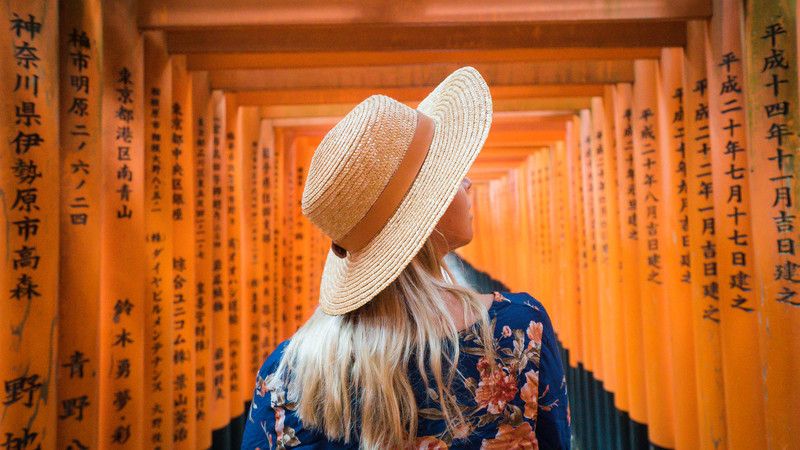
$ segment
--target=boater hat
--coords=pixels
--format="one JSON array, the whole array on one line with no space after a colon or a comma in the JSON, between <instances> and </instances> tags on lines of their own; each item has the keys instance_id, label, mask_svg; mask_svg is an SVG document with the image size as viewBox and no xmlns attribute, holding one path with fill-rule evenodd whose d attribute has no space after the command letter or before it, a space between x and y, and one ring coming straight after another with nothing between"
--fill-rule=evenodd
<instances>
[{"instance_id":1,"label":"boater hat","mask_svg":"<svg viewBox=\"0 0 800 450\"><path fill-rule=\"evenodd\" d=\"M340 315L354 310L365 304L397 278L424 244L456 195L462 181L485 142L492 120L492 100L488 86L475 68L463 67L450 74L414 109L385 95L373 95L361 102L326 134L312 156L301 202L303 214L333 240L321 278L319 302L324 312L331 315Z\"/></svg>"}]
</instances>

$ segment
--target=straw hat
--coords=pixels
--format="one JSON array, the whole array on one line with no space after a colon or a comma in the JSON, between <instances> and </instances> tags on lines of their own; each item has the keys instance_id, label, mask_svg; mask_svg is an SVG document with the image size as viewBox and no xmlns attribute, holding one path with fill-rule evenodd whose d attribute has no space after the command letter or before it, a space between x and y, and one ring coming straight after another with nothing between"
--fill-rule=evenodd
<instances>
[{"instance_id":1,"label":"straw hat","mask_svg":"<svg viewBox=\"0 0 800 450\"><path fill-rule=\"evenodd\" d=\"M489 87L475 68L463 67L450 74L414 109L385 95L373 95L361 102L326 134L312 157L301 201L303 214L333 240L321 278L319 301L324 312L331 315L345 314L362 306L396 279L422 247L449 206L486 139L492 121L492 102Z\"/></svg>"}]
</instances>

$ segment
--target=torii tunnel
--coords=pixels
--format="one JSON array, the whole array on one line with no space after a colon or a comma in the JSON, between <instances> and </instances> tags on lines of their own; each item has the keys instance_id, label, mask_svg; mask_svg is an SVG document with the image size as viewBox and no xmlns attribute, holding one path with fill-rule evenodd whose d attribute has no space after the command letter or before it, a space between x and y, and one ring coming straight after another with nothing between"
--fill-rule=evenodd
<instances>
[{"instance_id":1,"label":"torii tunnel","mask_svg":"<svg viewBox=\"0 0 800 450\"><path fill-rule=\"evenodd\" d=\"M300 199L312 154L326 132L357 103L377 92L414 106L451 71L469 64L487 80L493 99L493 123L486 143L471 171L475 238L447 258L464 264L459 279L483 293L496 289L530 292L546 306L560 343L568 387L574 449L800 449L800 324L798 214L798 29L796 0L507 0L334 1L178 0L6 0L0 3L0 198L4 236L0 242L0 449L239 449L256 371L266 356L316 309L323 261L331 242L301 214Z\"/></svg>"}]
</instances>

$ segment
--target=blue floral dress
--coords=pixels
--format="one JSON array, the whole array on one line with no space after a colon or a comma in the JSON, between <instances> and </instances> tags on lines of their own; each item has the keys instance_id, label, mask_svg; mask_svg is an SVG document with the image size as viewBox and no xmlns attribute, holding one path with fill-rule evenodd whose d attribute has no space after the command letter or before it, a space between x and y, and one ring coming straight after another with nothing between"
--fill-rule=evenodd
<instances>
[{"instance_id":1,"label":"blue floral dress","mask_svg":"<svg viewBox=\"0 0 800 450\"><path fill-rule=\"evenodd\" d=\"M489 316L493 323L495 348L498 356L496 369L492 370L484 355L483 346L477 334L477 325L460 332L460 350L459 368L466 382L457 377L452 388L466 417L470 418L470 425L452 435L446 429L435 391L425 391L417 370L409 373L410 380L418 388L419 423L415 450L469 449L499 450L524 449L570 449L570 420L565 377L551 322L543 306L527 293L494 292L494 300L489 310ZM354 449L358 449L358 442L345 443L326 439L323 433L303 427L294 413L294 405L285 401L285 391L268 391L266 381L277 367L288 340L280 344L264 363L256 377L255 389L244 432L242 449Z\"/></svg>"}]
</instances>

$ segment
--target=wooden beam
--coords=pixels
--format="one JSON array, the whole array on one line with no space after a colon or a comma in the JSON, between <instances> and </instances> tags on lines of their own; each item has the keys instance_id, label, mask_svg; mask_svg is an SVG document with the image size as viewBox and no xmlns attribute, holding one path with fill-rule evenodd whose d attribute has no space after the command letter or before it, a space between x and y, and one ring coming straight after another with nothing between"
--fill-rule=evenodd
<instances>
[{"instance_id":1,"label":"wooden beam","mask_svg":"<svg viewBox=\"0 0 800 450\"><path fill-rule=\"evenodd\" d=\"M495 167L505 167L512 168L524 163L529 155L538 150L537 148L526 147L528 148L513 149L517 151L503 153L495 152L491 152L489 148L484 148L472 167L478 169L485 169Z\"/></svg>"},{"instance_id":2,"label":"wooden beam","mask_svg":"<svg viewBox=\"0 0 800 450\"><path fill-rule=\"evenodd\" d=\"M510 171L507 169L498 168L482 169L479 167L472 166L468 172L467 176L470 177L473 182L481 182L500 179L509 175Z\"/></svg>"},{"instance_id":3,"label":"wooden beam","mask_svg":"<svg viewBox=\"0 0 800 450\"><path fill-rule=\"evenodd\" d=\"M261 106L278 105L306 105L340 103L358 103L372 95L378 93L389 96L400 101L405 102L423 99L432 91L432 87L391 88L371 87L362 88L326 89L299 89L277 90L242 91L237 92L237 100L243 105L257 105ZM565 97L598 96L603 94L603 84L571 84L568 85L493 86L490 88L493 100L550 97Z\"/></svg>"},{"instance_id":4,"label":"wooden beam","mask_svg":"<svg viewBox=\"0 0 800 450\"><path fill-rule=\"evenodd\" d=\"M544 97L538 98L503 100L494 101L493 108L495 112L518 111L540 111L571 112L590 107L590 97ZM335 116L342 117L355 107L357 103L338 103L334 104L294 105L272 105L260 107L262 117L270 119L281 118L319 117ZM419 102L403 102L414 108ZM239 106L254 106L241 102Z\"/></svg>"},{"instance_id":5,"label":"wooden beam","mask_svg":"<svg viewBox=\"0 0 800 450\"><path fill-rule=\"evenodd\" d=\"M452 72L469 63L424 64L366 67L361 66L347 67L283 69L213 71L208 73L212 88L237 91L250 90L344 88L357 88L368 86L383 88L410 87L428 87L432 89ZM472 64L482 75L489 85L576 84L590 84L628 82L633 82L633 60L604 60L600 61L558 61L518 63L482 63Z\"/></svg>"},{"instance_id":6,"label":"wooden beam","mask_svg":"<svg viewBox=\"0 0 800 450\"><path fill-rule=\"evenodd\" d=\"M523 111L519 112L494 112L490 134L486 141L488 146L493 136L501 136L500 142L506 142L513 139L519 139L512 134L522 129L529 133L538 130L550 130L557 129L572 118L572 114L557 114L535 111ZM331 128L343 117L339 116L316 116L314 117L305 117L268 119L272 127L299 127L318 126ZM537 147L548 147L549 143L544 144L539 141L534 140L532 146ZM531 140L526 135L525 139Z\"/></svg>"},{"instance_id":7,"label":"wooden beam","mask_svg":"<svg viewBox=\"0 0 800 450\"><path fill-rule=\"evenodd\" d=\"M576 111L582 109L589 108L591 104L590 97L544 97L542 98L516 99L500 100L494 103L494 111L536 111L545 110L570 111Z\"/></svg>"},{"instance_id":8,"label":"wooden beam","mask_svg":"<svg viewBox=\"0 0 800 450\"><path fill-rule=\"evenodd\" d=\"M431 25L364 24L318 25L261 25L255 26L191 27L165 30L170 53L300 52L347 51L451 50L520 48L562 48L589 47L608 48L631 47L673 47L685 45L686 27L683 21L660 22L631 21L614 23L574 22L522 23L437 24Z\"/></svg>"},{"instance_id":9,"label":"wooden beam","mask_svg":"<svg viewBox=\"0 0 800 450\"><path fill-rule=\"evenodd\" d=\"M601 22L628 20L658 21L694 18L709 18L712 12L711 2L707 0L639 0L632 2L585 0L564 0L557 2L546 0L473 0L466 2L459 0L348 0L333 2L325 0L275 0L268 2L256 0L227 0L223 2L212 0L139 0L138 5L138 21L141 28L169 28L193 26L217 26L244 25L374 23L419 24L485 22L571 22L578 21Z\"/></svg>"},{"instance_id":10,"label":"wooden beam","mask_svg":"<svg viewBox=\"0 0 800 450\"><path fill-rule=\"evenodd\" d=\"M492 127L490 133L506 135L521 130L539 130L544 129L565 131L566 122L571 121L573 116L572 114L556 113L551 113L536 111L528 112L516 112L494 113Z\"/></svg>"},{"instance_id":11,"label":"wooden beam","mask_svg":"<svg viewBox=\"0 0 800 450\"><path fill-rule=\"evenodd\" d=\"M496 146L485 146L481 151L481 153L476 161L481 161L486 160L490 161L497 160L503 160L506 158L512 158L515 160L518 158L525 158L532 153L535 152L548 149L551 146L540 144L533 145L522 147Z\"/></svg>"},{"instance_id":12,"label":"wooden beam","mask_svg":"<svg viewBox=\"0 0 800 450\"><path fill-rule=\"evenodd\" d=\"M543 142L549 143L565 139L566 134L564 129L520 129L512 131L495 131L493 126L485 143L486 147L505 147L512 148L527 147L534 146Z\"/></svg>"},{"instance_id":13,"label":"wooden beam","mask_svg":"<svg viewBox=\"0 0 800 450\"><path fill-rule=\"evenodd\" d=\"M192 70L228 70L259 69L340 67L373 67L390 65L429 64L442 64L446 63L475 65L480 63L569 61L576 60L620 60L653 59L660 58L661 47L644 47L626 46L610 48L594 47L526 48L514 48L494 50L402 50L390 52L373 51L309 52L221 53L194 53L187 55L187 69Z\"/></svg>"}]
</instances>

